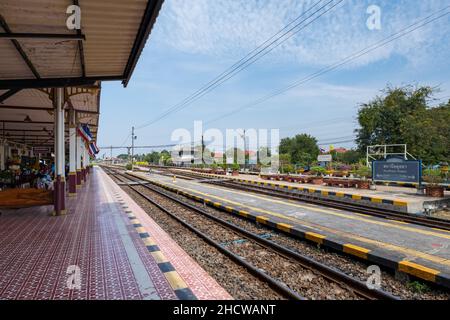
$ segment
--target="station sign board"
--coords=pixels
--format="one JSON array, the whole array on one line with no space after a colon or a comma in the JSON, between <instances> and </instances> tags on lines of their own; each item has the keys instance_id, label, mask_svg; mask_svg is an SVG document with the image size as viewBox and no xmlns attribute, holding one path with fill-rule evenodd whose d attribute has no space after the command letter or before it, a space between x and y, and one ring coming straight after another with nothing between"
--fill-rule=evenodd
<instances>
[{"instance_id":1,"label":"station sign board","mask_svg":"<svg viewBox=\"0 0 450 320\"><path fill-rule=\"evenodd\" d=\"M318 162L332 162L332 155L330 154L328 155L319 155L317 159Z\"/></svg>"},{"instance_id":2,"label":"station sign board","mask_svg":"<svg viewBox=\"0 0 450 320\"><path fill-rule=\"evenodd\" d=\"M50 148L48 147L33 147L33 153L36 154L47 154L51 152Z\"/></svg>"},{"instance_id":3,"label":"station sign board","mask_svg":"<svg viewBox=\"0 0 450 320\"><path fill-rule=\"evenodd\" d=\"M390 182L394 182L421 183L422 171L422 162L419 160L405 160L402 158L391 158L384 160L377 160L372 162L372 173L373 181Z\"/></svg>"}]
</instances>

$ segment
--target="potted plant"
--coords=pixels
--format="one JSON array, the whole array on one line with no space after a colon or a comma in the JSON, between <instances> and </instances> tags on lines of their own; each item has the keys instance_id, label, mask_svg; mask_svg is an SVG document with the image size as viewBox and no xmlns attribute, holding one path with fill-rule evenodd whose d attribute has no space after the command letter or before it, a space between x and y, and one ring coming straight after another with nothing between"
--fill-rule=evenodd
<instances>
[{"instance_id":1,"label":"potted plant","mask_svg":"<svg viewBox=\"0 0 450 320\"><path fill-rule=\"evenodd\" d=\"M234 163L232 167L232 176L238 176L239 174L240 167L239 164L235 163Z\"/></svg>"},{"instance_id":2,"label":"potted plant","mask_svg":"<svg viewBox=\"0 0 450 320\"><path fill-rule=\"evenodd\" d=\"M355 170L356 175L361 179L357 182L358 189L370 189L370 180L367 179L370 177L371 177L371 169L366 166L360 166L359 168Z\"/></svg>"},{"instance_id":3,"label":"potted plant","mask_svg":"<svg viewBox=\"0 0 450 320\"><path fill-rule=\"evenodd\" d=\"M443 179L442 174L440 170L432 169L426 169L428 170L424 170L423 179L427 184L425 188L426 194L427 196L434 197L440 197L440 198L444 197L444 190L445 190L444 186L443 186L439 184L443 182Z\"/></svg>"},{"instance_id":4,"label":"potted plant","mask_svg":"<svg viewBox=\"0 0 450 320\"><path fill-rule=\"evenodd\" d=\"M343 164L339 166L338 169L340 171L340 175L343 177L347 177L348 176L351 169L352 169L351 166L344 164Z\"/></svg>"},{"instance_id":5,"label":"potted plant","mask_svg":"<svg viewBox=\"0 0 450 320\"><path fill-rule=\"evenodd\" d=\"M312 167L310 170L314 177L312 180L312 183L316 185L322 185L324 182L323 177L324 173L325 175L326 169L319 166L315 166L317 167Z\"/></svg>"}]
</instances>

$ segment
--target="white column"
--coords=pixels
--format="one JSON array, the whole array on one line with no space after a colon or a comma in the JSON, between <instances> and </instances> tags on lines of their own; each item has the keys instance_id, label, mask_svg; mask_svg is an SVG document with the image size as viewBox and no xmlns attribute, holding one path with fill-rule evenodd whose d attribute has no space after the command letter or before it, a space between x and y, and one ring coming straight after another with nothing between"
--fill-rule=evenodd
<instances>
[{"instance_id":1,"label":"white column","mask_svg":"<svg viewBox=\"0 0 450 320\"><path fill-rule=\"evenodd\" d=\"M81 140L80 144L81 150L81 169L84 169L85 167L85 144L84 140Z\"/></svg>"},{"instance_id":2,"label":"white column","mask_svg":"<svg viewBox=\"0 0 450 320\"><path fill-rule=\"evenodd\" d=\"M70 127L69 132L69 145L70 143L69 150L69 160L70 158L69 166L69 170L71 173L75 173L77 168L76 163L77 159L76 148L76 128L74 127Z\"/></svg>"},{"instance_id":3,"label":"white column","mask_svg":"<svg viewBox=\"0 0 450 320\"><path fill-rule=\"evenodd\" d=\"M55 141L55 176L61 176L61 178L65 178L65 140L64 117L64 110L62 104L62 88L56 88L56 99L55 122L55 136L56 134Z\"/></svg>"},{"instance_id":4,"label":"white column","mask_svg":"<svg viewBox=\"0 0 450 320\"><path fill-rule=\"evenodd\" d=\"M55 137L55 168L54 191L54 215L61 215L65 214L65 136L64 123L63 92L62 88L54 89L55 115L54 113L55 121L55 129L54 133Z\"/></svg>"},{"instance_id":5,"label":"white column","mask_svg":"<svg viewBox=\"0 0 450 320\"><path fill-rule=\"evenodd\" d=\"M72 116L72 113L71 116L72 118L70 122L69 135L69 172L72 173L76 173L76 168L77 170L76 163L77 159L76 158L76 142L77 136L76 131L75 122L73 118L74 116L74 111Z\"/></svg>"},{"instance_id":6,"label":"white column","mask_svg":"<svg viewBox=\"0 0 450 320\"><path fill-rule=\"evenodd\" d=\"M82 139L77 133L76 142L76 161L77 181L77 187L81 186L81 180L82 182L81 176L82 166L81 168L82 152Z\"/></svg>"},{"instance_id":7,"label":"white column","mask_svg":"<svg viewBox=\"0 0 450 320\"><path fill-rule=\"evenodd\" d=\"M81 137L77 135L76 140L76 150L77 148L76 157L76 169L77 171L81 170L82 149L82 139Z\"/></svg>"},{"instance_id":8,"label":"white column","mask_svg":"<svg viewBox=\"0 0 450 320\"><path fill-rule=\"evenodd\" d=\"M76 166L77 158L77 137L75 121L75 112L72 110L70 113L69 141L69 182L69 195L76 195L77 173L77 164Z\"/></svg>"}]
</instances>

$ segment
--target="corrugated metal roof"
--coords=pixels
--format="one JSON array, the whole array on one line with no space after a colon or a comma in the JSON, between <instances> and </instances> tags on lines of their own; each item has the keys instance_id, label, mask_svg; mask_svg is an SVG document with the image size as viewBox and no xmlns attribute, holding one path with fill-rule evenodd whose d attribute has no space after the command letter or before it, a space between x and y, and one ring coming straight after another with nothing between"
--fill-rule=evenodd
<instances>
[{"instance_id":1,"label":"corrugated metal roof","mask_svg":"<svg viewBox=\"0 0 450 320\"><path fill-rule=\"evenodd\" d=\"M128 80L144 44L164 0L78 0L81 11L81 33L86 36L84 41L45 39L25 39L17 38L16 40L41 78L47 79L93 77L99 80L108 80L110 76L114 79ZM76 35L77 30L69 30L66 26L66 21L69 15L65 13L68 6L74 4L74 0L1 0L0 5L0 13L11 33L28 33ZM12 43L11 39L0 38L0 87L7 88L8 82L1 80L10 80L33 79L33 74L22 56ZM84 56L85 76L82 71L81 55ZM0 33L8 31L0 27ZM83 50L79 49L82 41ZM24 86L30 82L24 82Z\"/></svg>"}]
</instances>

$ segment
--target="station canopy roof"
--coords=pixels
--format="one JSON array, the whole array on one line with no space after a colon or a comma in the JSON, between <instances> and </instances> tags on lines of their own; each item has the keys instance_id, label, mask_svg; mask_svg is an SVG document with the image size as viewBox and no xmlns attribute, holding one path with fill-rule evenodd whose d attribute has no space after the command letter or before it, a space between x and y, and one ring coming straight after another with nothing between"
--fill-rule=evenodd
<instances>
[{"instance_id":1,"label":"station canopy roof","mask_svg":"<svg viewBox=\"0 0 450 320\"><path fill-rule=\"evenodd\" d=\"M49 136L49 143L53 142L53 107L50 88L65 87L66 95L65 108L75 110L80 122L89 124L95 136L97 131L100 102L100 91L101 81L117 80L127 85L162 5L162 0L0 0L0 138L4 127L7 138L21 141L26 140L38 143L44 139L33 135ZM65 22L75 12L67 9L73 4L80 8L81 29L69 30Z\"/></svg>"},{"instance_id":2,"label":"station canopy roof","mask_svg":"<svg viewBox=\"0 0 450 320\"><path fill-rule=\"evenodd\" d=\"M11 96L2 104L0 104L0 137L10 141L36 146L52 146L54 139L54 109L52 99L52 91L49 89L24 89ZM68 87L64 89L67 102L65 110L74 112L78 122L89 125L95 141L97 136L99 117L99 104L101 88L98 82L95 85L79 87ZM68 121L70 112L65 112L66 132L69 130ZM6 92L6 90L0 90L0 96Z\"/></svg>"}]
</instances>

